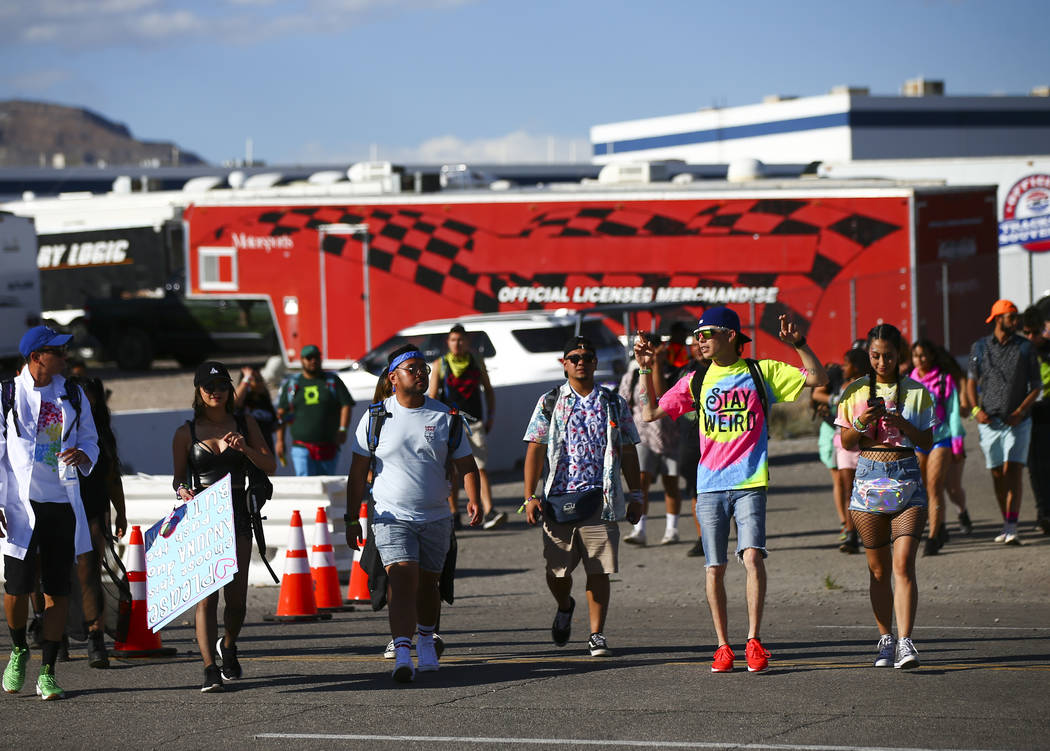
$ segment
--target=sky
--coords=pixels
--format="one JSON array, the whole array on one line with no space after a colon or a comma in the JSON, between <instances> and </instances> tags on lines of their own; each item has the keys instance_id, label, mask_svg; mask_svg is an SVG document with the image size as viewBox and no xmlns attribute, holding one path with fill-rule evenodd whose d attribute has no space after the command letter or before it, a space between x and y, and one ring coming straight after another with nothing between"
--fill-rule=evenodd
<instances>
[{"instance_id":1,"label":"sky","mask_svg":"<svg viewBox=\"0 0 1050 751\"><path fill-rule=\"evenodd\" d=\"M1045 3L1038 0L880 0L876 2L797 0L611 2L599 0L0 0L0 99L32 99L85 107L125 125L140 139L169 140L215 164L243 157L250 137L254 156L271 164L349 163L370 158L407 162L589 162L589 127L595 124L759 102L764 95L819 95L840 84L869 86L873 94L896 95L906 79L921 76L945 81L947 95L1027 94L1032 87L1050 84L1050 46L1047 42Z\"/></svg>"}]
</instances>

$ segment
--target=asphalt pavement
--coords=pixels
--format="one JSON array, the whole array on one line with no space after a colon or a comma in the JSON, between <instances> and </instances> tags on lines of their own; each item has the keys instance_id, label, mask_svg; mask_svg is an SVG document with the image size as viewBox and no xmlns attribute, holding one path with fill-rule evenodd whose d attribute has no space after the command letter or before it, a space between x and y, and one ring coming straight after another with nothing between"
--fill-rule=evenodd
<instances>
[{"instance_id":1,"label":"asphalt pavement","mask_svg":"<svg viewBox=\"0 0 1050 751\"><path fill-rule=\"evenodd\" d=\"M966 485L976 530L964 538L951 523L952 539L939 556L918 559L920 605L914 637L923 665L912 671L872 668L878 634L869 608L864 557L839 553L828 473L816 460L815 441L775 441L768 515L769 586L762 640L772 653L769 671L748 674L742 654L747 630L742 567L733 563L727 575L731 637L739 660L732 674L712 674L713 632L703 592L703 559L684 556L696 536L690 516L682 519L683 543L658 547L663 528L662 504L653 504L648 548L623 547L606 632L614 656L590 658L582 577L575 586L577 609L571 643L559 649L549 639L554 606L543 579L540 533L513 512L522 494L517 475L498 477L497 504L512 517L502 529L462 533L455 603L444 608L442 630L448 646L439 673L424 674L405 687L390 680L391 663L380 656L389 637L385 611L357 610L318 623L278 624L262 621L276 607L277 587L252 588L240 649L246 677L221 694L200 694L202 670L188 617L163 630L164 645L178 648L178 656L158 660L114 658L110 670L88 669L83 647L74 642L73 661L58 665L58 678L69 695L62 702L40 702L29 680L21 695L0 695L0 720L6 748L323 749L660 748L847 749L1041 749L1050 747L1050 583L1050 539L1034 531L1030 489L1021 515L1023 547L995 545L998 514L975 436L971 436ZM35 652L28 671L34 677L40 664Z\"/></svg>"}]
</instances>

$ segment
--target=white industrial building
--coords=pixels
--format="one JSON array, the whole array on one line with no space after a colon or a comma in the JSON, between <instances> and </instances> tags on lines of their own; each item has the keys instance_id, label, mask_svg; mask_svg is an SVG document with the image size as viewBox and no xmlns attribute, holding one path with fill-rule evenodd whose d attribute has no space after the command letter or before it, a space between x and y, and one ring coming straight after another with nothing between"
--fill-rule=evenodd
<instances>
[{"instance_id":1,"label":"white industrial building","mask_svg":"<svg viewBox=\"0 0 1050 751\"><path fill-rule=\"evenodd\" d=\"M854 160L1022 155L1046 153L1050 142L1050 97L1045 87L1033 90L1032 96L943 96L943 83L919 80L905 84L906 96L872 96L866 88L836 87L828 95L805 97L770 96L761 104L705 109L689 113L596 125L590 128L594 164L622 161L680 160L696 164L723 164L747 157L774 164L820 161L846 162Z\"/></svg>"},{"instance_id":2,"label":"white industrial building","mask_svg":"<svg viewBox=\"0 0 1050 751\"><path fill-rule=\"evenodd\" d=\"M943 96L943 82L918 79L906 82L901 96L872 96L866 88L838 87L822 97L767 97L763 103L592 126L593 162L623 170L631 163L677 159L690 164L724 164L749 167L760 177L767 165L812 164L810 171L821 177L846 178L856 177L913 180L943 180L946 184L997 185L1000 228L1000 293L1023 307L1050 294L1050 164L1050 87L1038 87L1028 96Z\"/></svg>"}]
</instances>

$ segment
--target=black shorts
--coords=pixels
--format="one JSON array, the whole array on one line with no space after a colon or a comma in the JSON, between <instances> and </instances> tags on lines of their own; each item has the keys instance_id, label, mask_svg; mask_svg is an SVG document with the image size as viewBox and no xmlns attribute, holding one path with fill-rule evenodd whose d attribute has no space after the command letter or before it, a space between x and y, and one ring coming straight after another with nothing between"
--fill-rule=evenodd
<instances>
[{"instance_id":1,"label":"black shorts","mask_svg":"<svg viewBox=\"0 0 1050 751\"><path fill-rule=\"evenodd\" d=\"M5 591L11 595L24 595L35 592L38 566L43 593L53 596L68 596L70 592L72 569L75 559L75 537L76 519L72 506L67 503L45 503L30 501L36 518L33 532L24 560L4 555Z\"/></svg>"}]
</instances>

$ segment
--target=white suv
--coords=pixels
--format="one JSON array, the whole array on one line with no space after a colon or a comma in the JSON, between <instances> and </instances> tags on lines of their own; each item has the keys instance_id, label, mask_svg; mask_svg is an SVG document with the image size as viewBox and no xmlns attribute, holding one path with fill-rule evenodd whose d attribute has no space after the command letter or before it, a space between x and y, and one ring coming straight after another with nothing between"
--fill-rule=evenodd
<instances>
[{"instance_id":1,"label":"white suv","mask_svg":"<svg viewBox=\"0 0 1050 751\"><path fill-rule=\"evenodd\" d=\"M626 367L625 351L622 343L599 316L581 318L569 311L531 311L526 312L467 316L422 322L398 332L339 374L356 402L353 421L354 427L373 398L378 375L386 366L388 353L406 344L415 344L430 363L447 352L446 339L450 328L457 323L465 327L474 352L483 356L495 394L496 408L493 431L489 438L489 469L496 471L513 468L524 459L523 435L535 404L543 393L566 380L559 361L564 343L578 331L594 343L598 357L597 381L615 389Z\"/></svg>"}]
</instances>

